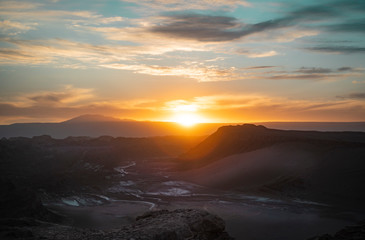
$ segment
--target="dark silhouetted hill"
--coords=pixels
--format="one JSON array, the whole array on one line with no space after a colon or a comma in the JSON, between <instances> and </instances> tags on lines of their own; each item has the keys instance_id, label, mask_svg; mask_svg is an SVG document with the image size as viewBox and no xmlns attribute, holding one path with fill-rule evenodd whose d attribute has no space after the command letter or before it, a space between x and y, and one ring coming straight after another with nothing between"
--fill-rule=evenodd
<instances>
[{"instance_id":1,"label":"dark silhouetted hill","mask_svg":"<svg viewBox=\"0 0 365 240\"><path fill-rule=\"evenodd\" d=\"M195 147L181 156L181 177L202 185L230 190L240 191L279 197L289 197L321 202L352 208L365 210L362 206L365 199L365 192L361 190L365 181L365 133L357 132L326 132L304 131L289 131L270 129L260 126L245 124L246 125L222 127Z\"/></svg>"},{"instance_id":2,"label":"dark silhouetted hill","mask_svg":"<svg viewBox=\"0 0 365 240\"><path fill-rule=\"evenodd\" d=\"M365 142L365 133L357 132L329 132L307 131L289 131L273 129L269 129L261 125L257 126L252 124L243 124L245 125L227 126L221 127L197 146L181 156L181 158L196 164L196 166L207 164L221 158L236 154L247 152L281 143L305 142L313 144L318 144L334 146L335 145L357 145L362 146Z\"/></svg>"}]
</instances>

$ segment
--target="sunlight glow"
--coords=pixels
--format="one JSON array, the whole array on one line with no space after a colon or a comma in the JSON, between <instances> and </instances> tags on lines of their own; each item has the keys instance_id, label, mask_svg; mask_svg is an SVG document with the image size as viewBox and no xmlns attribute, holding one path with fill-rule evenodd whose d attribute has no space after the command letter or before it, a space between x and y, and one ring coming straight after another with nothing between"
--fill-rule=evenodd
<instances>
[{"instance_id":1,"label":"sunlight glow","mask_svg":"<svg viewBox=\"0 0 365 240\"><path fill-rule=\"evenodd\" d=\"M171 117L168 121L176 122L177 123L185 127L191 127L199 123L207 122L205 118L198 112L199 108L199 105L183 100L177 100L169 103L169 106L168 111L172 112L173 115Z\"/></svg>"},{"instance_id":2,"label":"sunlight glow","mask_svg":"<svg viewBox=\"0 0 365 240\"><path fill-rule=\"evenodd\" d=\"M178 113L170 120L186 127L190 127L196 125L196 124L204 122L204 119L197 114L195 113Z\"/></svg>"}]
</instances>

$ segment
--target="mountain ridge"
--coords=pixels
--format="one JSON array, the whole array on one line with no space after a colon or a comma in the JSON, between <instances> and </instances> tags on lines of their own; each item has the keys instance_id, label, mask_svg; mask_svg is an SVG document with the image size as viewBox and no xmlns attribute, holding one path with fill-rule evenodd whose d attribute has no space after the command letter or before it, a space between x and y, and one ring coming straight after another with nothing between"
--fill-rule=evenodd
<instances>
[{"instance_id":1,"label":"mountain ridge","mask_svg":"<svg viewBox=\"0 0 365 240\"><path fill-rule=\"evenodd\" d=\"M220 127L217 131L208 137L202 142L188 152L180 156L183 161L195 162L195 166L198 166L197 161L204 165L227 156L251 151L262 148L271 146L278 143L285 142L295 142L300 141L309 142L318 142L318 144L331 142L331 144L354 144L359 143L365 145L365 133L359 132L331 132L309 131L281 130L267 128L261 125L247 124L232 126L234 125Z\"/></svg>"},{"instance_id":2,"label":"mountain ridge","mask_svg":"<svg viewBox=\"0 0 365 240\"><path fill-rule=\"evenodd\" d=\"M54 123L16 123L8 125L0 125L0 137L30 137L44 135L49 135L55 138L65 138L69 136L82 136L97 137L107 135L115 137L140 137L161 136L178 135L201 136L206 136L212 134L220 127L227 125L227 123L200 123L190 127L185 127L173 122L138 121L130 119L120 119L108 116L93 114L84 114L62 122ZM310 130L331 131L358 131L365 132L365 122L331 123L323 123L307 122L303 123L289 122L265 122L259 124L269 128L288 130L302 130L306 131Z\"/></svg>"},{"instance_id":3,"label":"mountain ridge","mask_svg":"<svg viewBox=\"0 0 365 240\"><path fill-rule=\"evenodd\" d=\"M70 119L65 121L60 122L63 123L70 123L89 122L111 122L128 121L135 121L133 120L125 119L121 119L113 117L101 115L95 114L84 114Z\"/></svg>"}]
</instances>

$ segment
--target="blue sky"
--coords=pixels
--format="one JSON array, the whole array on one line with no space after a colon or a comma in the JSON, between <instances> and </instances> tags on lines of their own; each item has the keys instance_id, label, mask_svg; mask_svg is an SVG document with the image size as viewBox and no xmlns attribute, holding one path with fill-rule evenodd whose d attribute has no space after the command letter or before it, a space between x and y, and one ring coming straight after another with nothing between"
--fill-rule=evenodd
<instances>
[{"instance_id":1,"label":"blue sky","mask_svg":"<svg viewBox=\"0 0 365 240\"><path fill-rule=\"evenodd\" d=\"M85 1L0 1L0 124L6 124L16 122L61 121L81 114L92 113L139 120L173 120L178 110L193 115L202 121L241 122L264 121L365 121L365 41L365 2L344 0L328 1L262 1L218 0L186 1L169 0Z\"/></svg>"}]
</instances>

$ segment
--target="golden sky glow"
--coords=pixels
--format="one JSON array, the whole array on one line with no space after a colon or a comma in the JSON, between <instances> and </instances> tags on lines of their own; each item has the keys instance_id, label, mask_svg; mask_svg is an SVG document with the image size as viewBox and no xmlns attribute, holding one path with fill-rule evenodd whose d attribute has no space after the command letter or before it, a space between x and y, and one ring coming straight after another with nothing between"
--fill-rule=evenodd
<instances>
[{"instance_id":1,"label":"golden sky glow","mask_svg":"<svg viewBox=\"0 0 365 240\"><path fill-rule=\"evenodd\" d=\"M169 103L170 107L171 108L166 108L172 112L172 117L165 120L168 121L175 122L183 126L188 127L194 126L195 124L202 123L212 122L215 120L204 118L199 111L199 106L196 104L190 104L185 101L177 101Z\"/></svg>"},{"instance_id":2,"label":"golden sky glow","mask_svg":"<svg viewBox=\"0 0 365 240\"><path fill-rule=\"evenodd\" d=\"M160 0L76 1L67 0L59 1L0 1L0 125L18 122L53 122L62 121L84 114L99 114L126 119L154 121L174 121L186 126L202 122L316 121L365 121L365 53L363 20L365 5L363 1L349 1L345 0L320 2L312 0L254 1L233 0L195 1Z\"/></svg>"}]
</instances>

